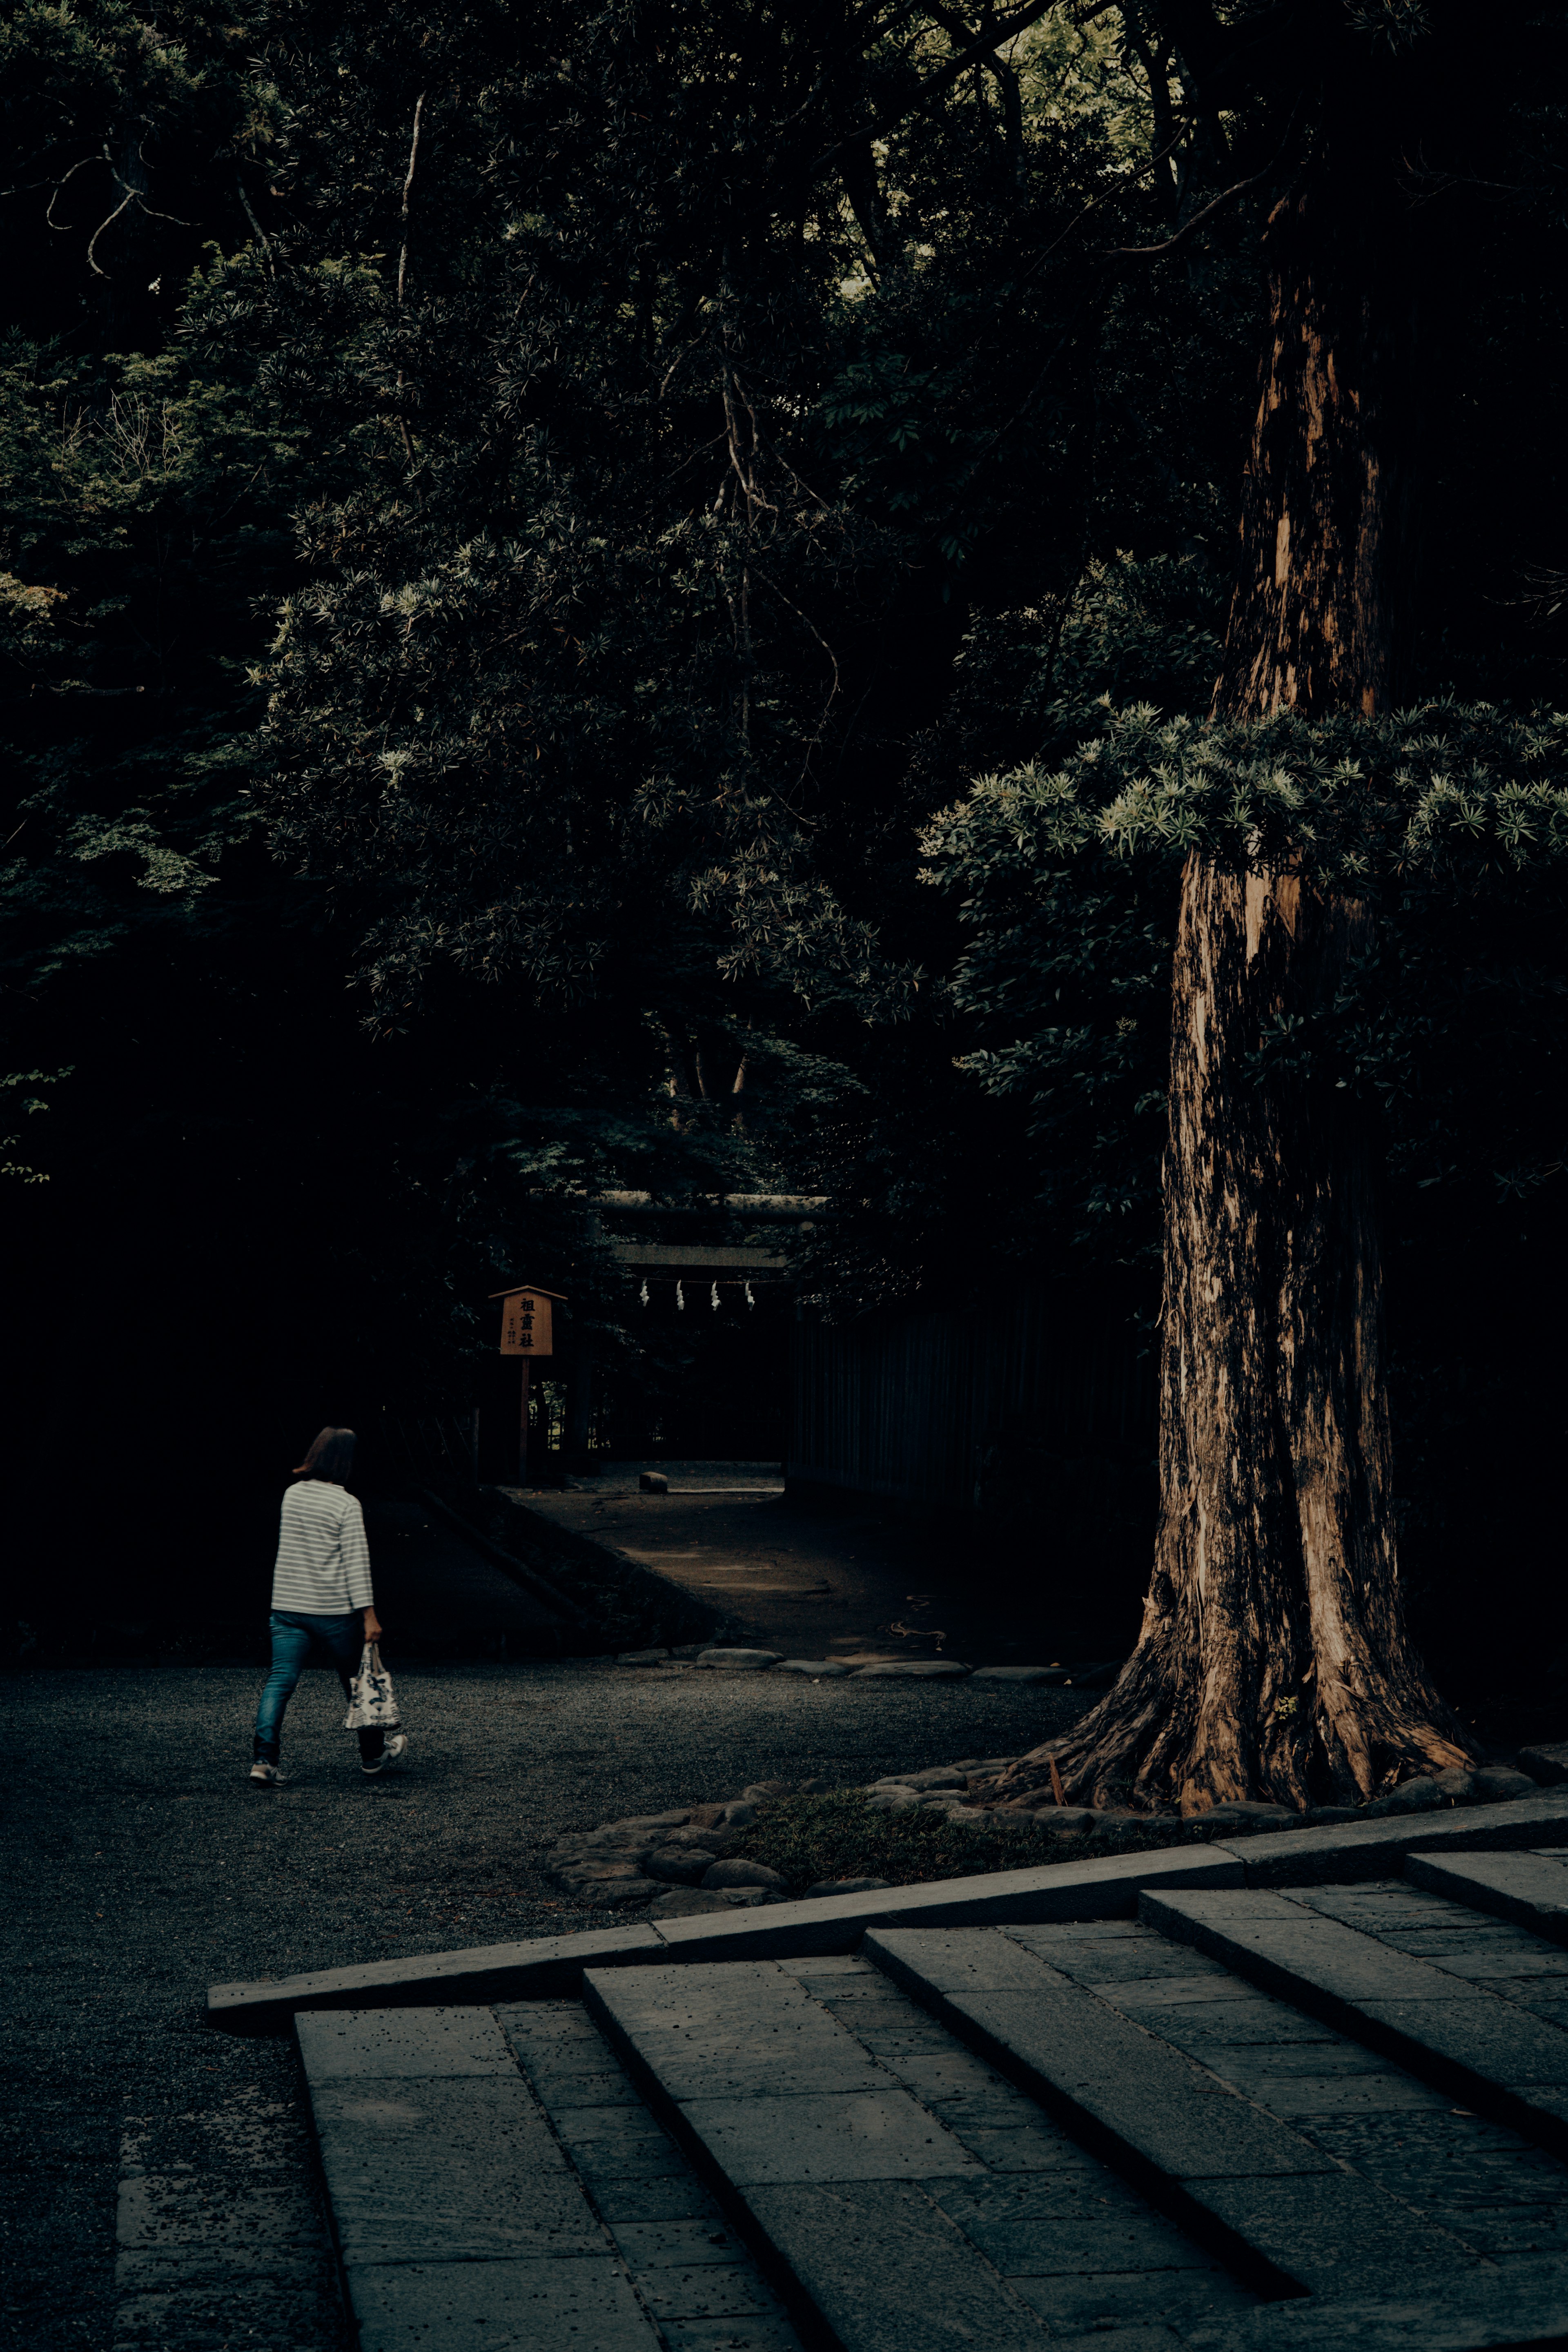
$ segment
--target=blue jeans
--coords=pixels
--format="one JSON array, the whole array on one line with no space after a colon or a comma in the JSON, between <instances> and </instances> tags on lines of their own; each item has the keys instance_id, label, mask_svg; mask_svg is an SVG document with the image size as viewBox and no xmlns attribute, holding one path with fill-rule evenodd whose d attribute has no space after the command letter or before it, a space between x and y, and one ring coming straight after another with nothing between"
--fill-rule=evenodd
<instances>
[{"instance_id":1,"label":"blue jeans","mask_svg":"<svg viewBox=\"0 0 1568 2352\"><path fill-rule=\"evenodd\" d=\"M276 1763L279 1757L281 1724L284 1711L313 1652L335 1667L346 1699L350 1696L352 1678L358 1669L364 1640L362 1612L321 1617L290 1612L272 1612L269 1619L272 1655L271 1668L258 1703L253 1742L254 1758ZM372 1761L384 1748L384 1735L379 1728L357 1733L362 1761Z\"/></svg>"}]
</instances>

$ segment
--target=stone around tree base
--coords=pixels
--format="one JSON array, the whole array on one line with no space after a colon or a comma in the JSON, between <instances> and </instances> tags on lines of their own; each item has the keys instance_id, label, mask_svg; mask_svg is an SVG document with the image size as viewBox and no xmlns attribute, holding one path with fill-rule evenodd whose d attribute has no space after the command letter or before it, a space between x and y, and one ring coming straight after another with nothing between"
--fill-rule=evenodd
<instances>
[{"instance_id":1,"label":"stone around tree base","mask_svg":"<svg viewBox=\"0 0 1568 2352\"><path fill-rule=\"evenodd\" d=\"M779 1663L779 1654L755 1649L710 1647L700 1654L696 1662L699 1665L720 1671L757 1672L768 1670Z\"/></svg>"},{"instance_id":2,"label":"stone around tree base","mask_svg":"<svg viewBox=\"0 0 1568 2352\"><path fill-rule=\"evenodd\" d=\"M956 1661L943 1660L926 1661L899 1660L874 1664L856 1669L858 1678L915 1679L955 1679L967 1677L972 1671L968 1665Z\"/></svg>"},{"instance_id":3,"label":"stone around tree base","mask_svg":"<svg viewBox=\"0 0 1568 2352\"><path fill-rule=\"evenodd\" d=\"M848 1666L836 1661L819 1660L783 1659L775 1670L781 1673L796 1674L814 1679L846 1677L852 1671Z\"/></svg>"},{"instance_id":4,"label":"stone around tree base","mask_svg":"<svg viewBox=\"0 0 1568 2352\"><path fill-rule=\"evenodd\" d=\"M731 1909L720 1895L706 1893L699 1887L662 1892L650 1906L647 1916L651 1919L684 1916Z\"/></svg>"},{"instance_id":5,"label":"stone around tree base","mask_svg":"<svg viewBox=\"0 0 1568 2352\"><path fill-rule=\"evenodd\" d=\"M1445 1803L1444 1796L1430 1775L1416 1776L1402 1783L1379 1803L1379 1812L1394 1813L1416 1812L1434 1810Z\"/></svg>"},{"instance_id":6,"label":"stone around tree base","mask_svg":"<svg viewBox=\"0 0 1568 2352\"><path fill-rule=\"evenodd\" d=\"M650 1855L645 1866L647 1874L656 1880L677 1885L692 1887L699 1886L718 1858L712 1851L700 1847L667 1849Z\"/></svg>"},{"instance_id":7,"label":"stone around tree base","mask_svg":"<svg viewBox=\"0 0 1568 2352\"><path fill-rule=\"evenodd\" d=\"M1552 1743L1525 1748L1520 1751L1519 1764L1536 1784L1542 1786L1555 1786L1568 1780L1568 1743Z\"/></svg>"},{"instance_id":8,"label":"stone around tree base","mask_svg":"<svg viewBox=\"0 0 1568 2352\"><path fill-rule=\"evenodd\" d=\"M1023 1814L1034 1819L1058 1834L1079 1834L1088 1832L1104 1816L1090 1808L1069 1805L1057 1806L1048 1790L1044 1792L1044 1801L1037 1801L1042 1792L1033 1792L995 1809L999 1812Z\"/></svg>"},{"instance_id":9,"label":"stone around tree base","mask_svg":"<svg viewBox=\"0 0 1568 2352\"><path fill-rule=\"evenodd\" d=\"M884 1890L890 1883L875 1877L851 1877L835 1881L816 1882L807 1888L802 1899L808 1900L828 1896L861 1894Z\"/></svg>"},{"instance_id":10,"label":"stone around tree base","mask_svg":"<svg viewBox=\"0 0 1568 2352\"><path fill-rule=\"evenodd\" d=\"M1282 1829L1298 1823L1301 1816L1293 1809L1259 1801L1223 1801L1187 1818L1202 1822L1205 1826L1213 1824L1234 1828Z\"/></svg>"},{"instance_id":11,"label":"stone around tree base","mask_svg":"<svg viewBox=\"0 0 1568 2352\"><path fill-rule=\"evenodd\" d=\"M1016 1685L1062 1685L1071 1678L1067 1668L1033 1665L997 1665L974 1669L973 1678L989 1680Z\"/></svg>"},{"instance_id":12,"label":"stone around tree base","mask_svg":"<svg viewBox=\"0 0 1568 2352\"><path fill-rule=\"evenodd\" d=\"M1473 1788L1476 1795L1488 1802L1506 1801L1534 1794L1537 1783L1533 1774L1503 1767L1483 1767L1473 1774ZM1533 1755L1548 1754L1553 1751L1538 1749L1528 1752Z\"/></svg>"},{"instance_id":13,"label":"stone around tree base","mask_svg":"<svg viewBox=\"0 0 1568 2352\"><path fill-rule=\"evenodd\" d=\"M779 1873L763 1863L737 1858L716 1861L705 1874L702 1883L705 1891L716 1891L754 1888L775 1894L786 1892L786 1882Z\"/></svg>"}]
</instances>

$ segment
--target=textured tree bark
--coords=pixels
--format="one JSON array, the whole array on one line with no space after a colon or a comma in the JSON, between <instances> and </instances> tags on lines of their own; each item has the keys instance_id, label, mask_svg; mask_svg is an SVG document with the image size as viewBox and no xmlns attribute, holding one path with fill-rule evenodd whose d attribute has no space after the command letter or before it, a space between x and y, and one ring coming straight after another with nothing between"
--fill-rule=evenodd
<instances>
[{"instance_id":1,"label":"textured tree bark","mask_svg":"<svg viewBox=\"0 0 1568 2352\"><path fill-rule=\"evenodd\" d=\"M1373 1142L1356 1098L1323 1075L1270 1074L1258 1050L1279 1020L1308 1015L1329 997L1369 924L1363 907L1316 893L1291 870L1237 872L1194 856L1184 873L1173 976L1169 1142L1166 1155L1161 1444L1162 1513L1140 1644L1115 1687L1081 1724L1005 1776L1009 1789L1043 1786L1054 1759L1068 1796L1203 1809L1224 1799L1262 1798L1294 1805L1372 1795L1412 1772L1466 1761L1460 1729L1434 1690L1405 1629L1395 1556ZM1400 492L1385 440L1408 315L1368 226L1364 191L1321 168L1270 223L1268 333L1242 508L1242 555L1215 698L1216 717L1382 708L1393 673Z\"/></svg>"}]
</instances>

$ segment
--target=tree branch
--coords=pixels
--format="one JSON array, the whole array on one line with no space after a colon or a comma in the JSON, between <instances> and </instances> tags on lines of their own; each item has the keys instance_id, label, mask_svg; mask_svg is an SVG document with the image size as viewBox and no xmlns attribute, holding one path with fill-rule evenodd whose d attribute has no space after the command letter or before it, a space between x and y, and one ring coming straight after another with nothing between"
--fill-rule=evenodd
<instances>
[{"instance_id":1,"label":"tree branch","mask_svg":"<svg viewBox=\"0 0 1568 2352\"><path fill-rule=\"evenodd\" d=\"M1293 112L1279 147L1268 163L1258 172L1215 195L1167 239L1146 247L1109 248L1102 257L1107 260L1157 257L1176 249L1198 227L1222 206L1268 179L1280 163L1297 120Z\"/></svg>"},{"instance_id":2,"label":"tree branch","mask_svg":"<svg viewBox=\"0 0 1568 2352\"><path fill-rule=\"evenodd\" d=\"M1028 4L990 25L985 33L921 82L917 92L910 100L858 126L807 164L805 177L813 177L859 140L876 140L931 103L973 67L985 62L988 54L1047 15L1059 0L1028 0ZM1079 22L1107 12L1117 0L1102 0Z\"/></svg>"},{"instance_id":3,"label":"tree branch","mask_svg":"<svg viewBox=\"0 0 1568 2352\"><path fill-rule=\"evenodd\" d=\"M396 286L396 299L399 309L403 305L408 246L408 228L411 190L414 181L419 145L425 93L421 92L417 98L414 115L410 155L402 194L401 218L402 235Z\"/></svg>"}]
</instances>

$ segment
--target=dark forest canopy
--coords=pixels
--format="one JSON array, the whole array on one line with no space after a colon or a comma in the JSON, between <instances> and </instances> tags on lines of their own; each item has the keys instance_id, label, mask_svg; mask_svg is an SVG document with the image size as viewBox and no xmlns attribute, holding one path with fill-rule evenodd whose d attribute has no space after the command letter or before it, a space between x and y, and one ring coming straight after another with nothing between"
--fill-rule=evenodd
<instances>
[{"instance_id":1,"label":"dark forest canopy","mask_svg":"<svg viewBox=\"0 0 1568 2352\"><path fill-rule=\"evenodd\" d=\"M1107 839L1070 860L1044 820L1056 778L1126 762L1129 789L1203 734L1218 668L1258 361L1265 231L1326 155L1353 157L1381 227L1379 296L1400 313L1402 562L1395 698L1465 789L1568 700L1561 604L1563 303L1563 9L1532 8L1499 31L1443 0L1179 6L341 6L7 7L0 54L8 155L0 629L8 765L5 1101L32 1103L5 1153L39 1281L27 1315L40 1348L110 1270L130 1286L147 1347L146 1418L175 1417L226 1286L261 1314L231 1407L259 1412L305 1316L321 1378L460 1390L489 1268L584 1253L571 1200L593 1185L827 1191L840 1212L818 1284L834 1312L914 1295L937 1265L986 1283L1092 1265L1110 1313L1152 1318L1173 896L1167 842ZM1391 1229L1405 1253L1408 1462L1433 1448L1456 1375L1481 1390L1556 1280L1564 911L1546 830L1523 861L1489 827L1448 878L1384 861L1377 967L1300 1052L1334 1053L1386 1126ZM1289 751L1310 772L1355 751L1331 735Z\"/></svg>"}]
</instances>

